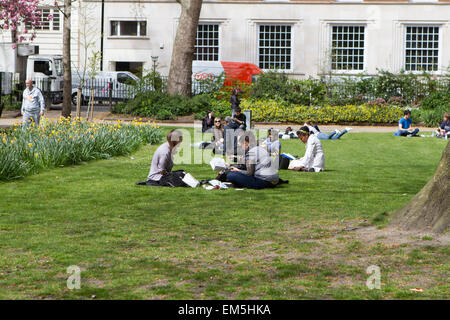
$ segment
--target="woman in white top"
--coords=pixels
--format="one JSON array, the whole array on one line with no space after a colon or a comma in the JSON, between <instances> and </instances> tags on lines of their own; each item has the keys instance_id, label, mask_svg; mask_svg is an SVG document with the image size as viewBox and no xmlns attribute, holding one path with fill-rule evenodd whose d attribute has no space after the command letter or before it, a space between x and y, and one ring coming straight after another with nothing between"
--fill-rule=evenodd
<instances>
[{"instance_id":1,"label":"woman in white top","mask_svg":"<svg viewBox=\"0 0 450 320\"><path fill-rule=\"evenodd\" d=\"M297 171L306 171L310 172L315 171L315 172L324 171L325 167L325 159L322 145L319 139L313 133L312 135L307 126L303 126L297 132L297 136L302 142L306 144L306 151L304 157L298 160L293 160L288 168Z\"/></svg>"}]
</instances>

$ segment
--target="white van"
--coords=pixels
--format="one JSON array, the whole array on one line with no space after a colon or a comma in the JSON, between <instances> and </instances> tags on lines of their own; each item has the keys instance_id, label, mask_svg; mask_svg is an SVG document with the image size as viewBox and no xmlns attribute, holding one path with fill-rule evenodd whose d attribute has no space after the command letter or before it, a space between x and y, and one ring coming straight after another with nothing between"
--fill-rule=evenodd
<instances>
[{"instance_id":1,"label":"white van","mask_svg":"<svg viewBox=\"0 0 450 320\"><path fill-rule=\"evenodd\" d=\"M113 101L127 100L135 98L135 91L133 85L140 80L138 77L130 72L126 71L99 71L93 79L90 78L86 72L84 84L82 90L82 105L88 102L94 89L94 99L97 101L101 100L102 101L109 100L111 91ZM83 71L72 71L72 101L76 106L77 100L77 91L81 84L83 77Z\"/></svg>"}]
</instances>

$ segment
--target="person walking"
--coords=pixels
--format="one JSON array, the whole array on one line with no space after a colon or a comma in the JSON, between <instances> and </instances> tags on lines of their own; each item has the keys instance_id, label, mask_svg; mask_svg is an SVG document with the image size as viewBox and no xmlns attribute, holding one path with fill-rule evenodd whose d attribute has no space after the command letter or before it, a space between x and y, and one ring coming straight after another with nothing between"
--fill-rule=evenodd
<instances>
[{"instance_id":1,"label":"person walking","mask_svg":"<svg viewBox=\"0 0 450 320\"><path fill-rule=\"evenodd\" d=\"M23 93L23 100L21 109L21 113L23 116L23 122L25 127L28 127L32 121L37 126L40 122L40 117L44 115L45 101L43 96L39 88L34 87L32 79L26 79L26 88Z\"/></svg>"}]
</instances>

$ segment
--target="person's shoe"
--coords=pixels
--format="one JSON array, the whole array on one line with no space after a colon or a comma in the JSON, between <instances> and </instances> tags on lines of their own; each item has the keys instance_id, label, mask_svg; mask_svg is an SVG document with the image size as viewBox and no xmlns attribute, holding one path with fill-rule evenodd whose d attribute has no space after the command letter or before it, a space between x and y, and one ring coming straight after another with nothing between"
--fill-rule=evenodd
<instances>
[{"instance_id":1,"label":"person's shoe","mask_svg":"<svg viewBox=\"0 0 450 320\"><path fill-rule=\"evenodd\" d=\"M341 132L341 131L337 129L335 130L336 134L340 134Z\"/></svg>"},{"instance_id":2,"label":"person's shoe","mask_svg":"<svg viewBox=\"0 0 450 320\"><path fill-rule=\"evenodd\" d=\"M352 130L352 128L351 127L347 127L344 129L348 132Z\"/></svg>"}]
</instances>

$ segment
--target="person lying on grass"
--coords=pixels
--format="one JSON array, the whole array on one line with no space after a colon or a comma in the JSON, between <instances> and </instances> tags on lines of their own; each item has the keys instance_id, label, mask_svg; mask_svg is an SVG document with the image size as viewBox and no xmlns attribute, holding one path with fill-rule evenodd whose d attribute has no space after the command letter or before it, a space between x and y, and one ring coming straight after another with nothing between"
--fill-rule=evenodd
<instances>
[{"instance_id":1,"label":"person lying on grass","mask_svg":"<svg viewBox=\"0 0 450 320\"><path fill-rule=\"evenodd\" d=\"M297 139L297 137L293 131L293 129L289 126L288 126L285 131L284 133L279 133L279 139Z\"/></svg>"},{"instance_id":2,"label":"person lying on grass","mask_svg":"<svg viewBox=\"0 0 450 320\"><path fill-rule=\"evenodd\" d=\"M306 121L308 122L305 122L304 126L307 126L311 134L315 134L319 139L324 140L329 140L327 139L335 140L340 139L343 135L352 130L352 128L348 127L343 130L342 132L338 130L337 129L329 134L321 132L317 125L312 123L311 121Z\"/></svg>"},{"instance_id":3,"label":"person lying on grass","mask_svg":"<svg viewBox=\"0 0 450 320\"><path fill-rule=\"evenodd\" d=\"M172 172L173 164L173 154L176 153L176 148L182 141L182 135L181 131L173 129L169 132L167 136L167 142L158 147L153 156L149 174L147 178L147 185L162 186L174 186L173 182L179 180L176 172Z\"/></svg>"},{"instance_id":4,"label":"person lying on grass","mask_svg":"<svg viewBox=\"0 0 450 320\"><path fill-rule=\"evenodd\" d=\"M314 172L324 171L325 167L325 159L324 155L323 148L320 141L316 135L310 133L308 126L303 126L297 131L297 135L300 140L306 145L306 151L304 156L300 159L291 161L288 169L296 171L301 171Z\"/></svg>"},{"instance_id":5,"label":"person lying on grass","mask_svg":"<svg viewBox=\"0 0 450 320\"><path fill-rule=\"evenodd\" d=\"M240 154L244 154L245 169L241 169L227 164L229 171L226 175L226 181L233 183L234 186L242 188L257 189L271 188L276 186L279 181L278 171L269 154L265 149L257 145L256 139L254 135L251 131L242 132L238 137L238 149Z\"/></svg>"}]
</instances>

